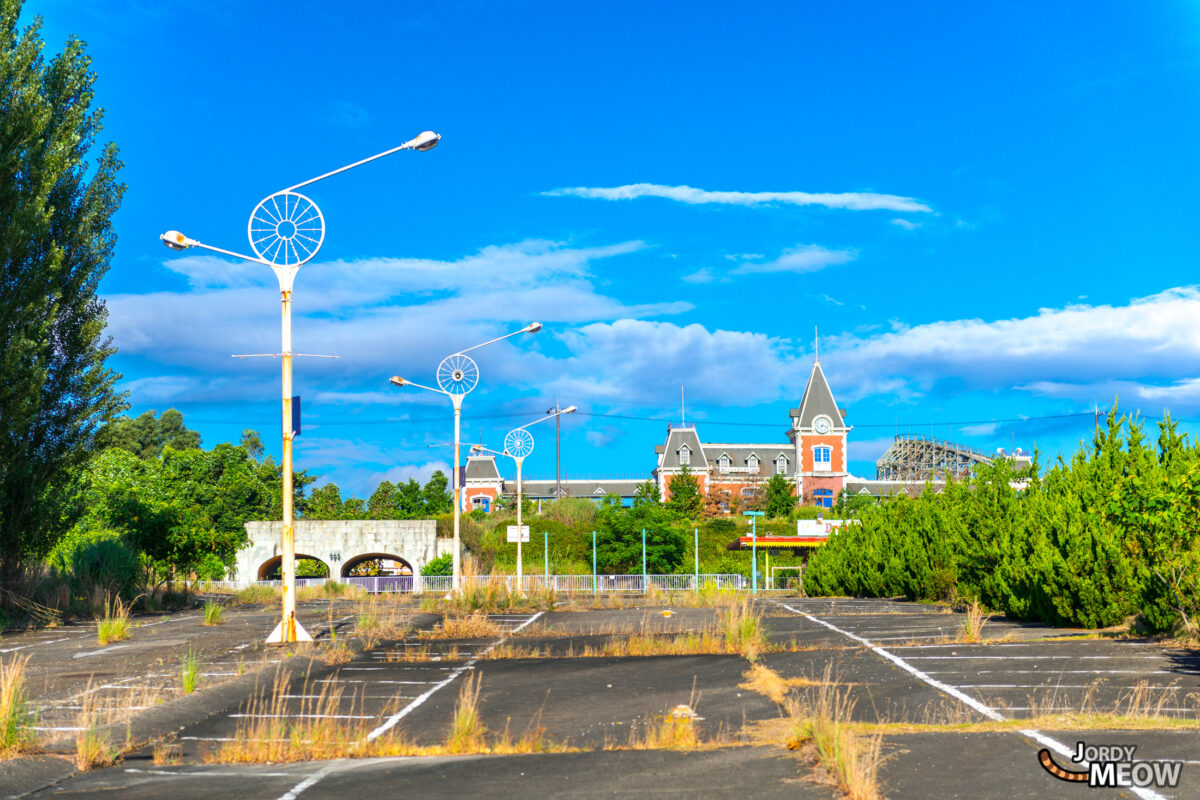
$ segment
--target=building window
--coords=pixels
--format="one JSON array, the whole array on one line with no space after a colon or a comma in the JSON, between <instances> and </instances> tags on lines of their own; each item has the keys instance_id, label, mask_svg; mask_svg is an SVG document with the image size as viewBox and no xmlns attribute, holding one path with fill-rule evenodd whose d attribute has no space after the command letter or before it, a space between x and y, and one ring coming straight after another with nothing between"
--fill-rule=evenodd
<instances>
[{"instance_id":1,"label":"building window","mask_svg":"<svg viewBox=\"0 0 1200 800\"><path fill-rule=\"evenodd\" d=\"M471 503L474 508L482 509L484 512L488 512L490 508L490 498L480 495L478 495L471 498Z\"/></svg>"},{"instance_id":2,"label":"building window","mask_svg":"<svg viewBox=\"0 0 1200 800\"><path fill-rule=\"evenodd\" d=\"M687 445L683 445L679 451L679 461L680 465L690 465L690 450Z\"/></svg>"},{"instance_id":3,"label":"building window","mask_svg":"<svg viewBox=\"0 0 1200 800\"><path fill-rule=\"evenodd\" d=\"M833 508L834 491L829 489L815 489L812 494L815 506L829 508Z\"/></svg>"},{"instance_id":4,"label":"building window","mask_svg":"<svg viewBox=\"0 0 1200 800\"><path fill-rule=\"evenodd\" d=\"M757 492L757 488L751 486L741 488L740 495L745 498L750 498L756 496Z\"/></svg>"},{"instance_id":5,"label":"building window","mask_svg":"<svg viewBox=\"0 0 1200 800\"><path fill-rule=\"evenodd\" d=\"M816 447L814 450L814 471L831 471L831 448L827 447Z\"/></svg>"},{"instance_id":6,"label":"building window","mask_svg":"<svg viewBox=\"0 0 1200 800\"><path fill-rule=\"evenodd\" d=\"M718 467L721 472L725 472L729 471L731 463L730 458L726 455L722 455L719 459L718 463Z\"/></svg>"},{"instance_id":7,"label":"building window","mask_svg":"<svg viewBox=\"0 0 1200 800\"><path fill-rule=\"evenodd\" d=\"M747 465L751 471L756 471L759 467L759 459L755 456L751 455L747 460Z\"/></svg>"},{"instance_id":8,"label":"building window","mask_svg":"<svg viewBox=\"0 0 1200 800\"><path fill-rule=\"evenodd\" d=\"M788 462L787 458L781 455L775 460L776 473L782 475L786 474Z\"/></svg>"}]
</instances>

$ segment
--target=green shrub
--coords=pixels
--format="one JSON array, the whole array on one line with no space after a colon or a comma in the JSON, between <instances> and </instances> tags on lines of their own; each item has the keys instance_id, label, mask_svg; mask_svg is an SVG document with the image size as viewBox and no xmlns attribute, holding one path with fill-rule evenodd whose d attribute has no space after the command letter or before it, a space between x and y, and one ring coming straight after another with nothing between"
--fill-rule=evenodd
<instances>
[{"instance_id":1,"label":"green shrub","mask_svg":"<svg viewBox=\"0 0 1200 800\"><path fill-rule=\"evenodd\" d=\"M421 568L421 575L426 576L447 576L452 575L453 563L453 557L451 553L446 553L431 560Z\"/></svg>"}]
</instances>

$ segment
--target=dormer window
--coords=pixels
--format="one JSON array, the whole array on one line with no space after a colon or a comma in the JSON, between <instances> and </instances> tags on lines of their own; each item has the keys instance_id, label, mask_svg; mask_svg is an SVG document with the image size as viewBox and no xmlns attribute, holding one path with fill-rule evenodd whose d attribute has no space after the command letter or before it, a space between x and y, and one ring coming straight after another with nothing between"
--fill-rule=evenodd
<instances>
[{"instance_id":1,"label":"dormer window","mask_svg":"<svg viewBox=\"0 0 1200 800\"><path fill-rule=\"evenodd\" d=\"M728 472L730 468L731 464L730 458L726 455L722 455L718 461L718 467L719 471L724 472Z\"/></svg>"},{"instance_id":2,"label":"dormer window","mask_svg":"<svg viewBox=\"0 0 1200 800\"><path fill-rule=\"evenodd\" d=\"M788 461L786 457L780 454L775 461L776 474L784 475L787 471Z\"/></svg>"},{"instance_id":3,"label":"dormer window","mask_svg":"<svg viewBox=\"0 0 1200 800\"><path fill-rule=\"evenodd\" d=\"M748 468L752 471L758 470L759 466L759 460L757 456L751 455L747 460L747 464Z\"/></svg>"},{"instance_id":4,"label":"dormer window","mask_svg":"<svg viewBox=\"0 0 1200 800\"><path fill-rule=\"evenodd\" d=\"M682 445L679 451L679 465L686 466L690 465L690 456L691 452L689 447L686 445Z\"/></svg>"}]
</instances>

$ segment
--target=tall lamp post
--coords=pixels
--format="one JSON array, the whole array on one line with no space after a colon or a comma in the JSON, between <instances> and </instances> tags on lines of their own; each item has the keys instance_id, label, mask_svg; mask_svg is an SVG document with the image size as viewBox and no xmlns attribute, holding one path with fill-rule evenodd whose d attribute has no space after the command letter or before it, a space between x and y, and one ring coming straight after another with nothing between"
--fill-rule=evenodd
<instances>
[{"instance_id":1,"label":"tall lamp post","mask_svg":"<svg viewBox=\"0 0 1200 800\"><path fill-rule=\"evenodd\" d=\"M389 382L398 387L409 386L448 396L452 400L454 419L453 498L454 502L453 517L452 587L455 592L459 589L461 576L460 551L461 481L459 476L461 415L462 400L478 384L479 374L477 365L466 353L523 333L535 333L542 329L542 322L533 322L519 330L459 351L446 357L438 366L436 375L438 388L422 385L398 376L391 377Z\"/></svg>"},{"instance_id":2,"label":"tall lamp post","mask_svg":"<svg viewBox=\"0 0 1200 800\"><path fill-rule=\"evenodd\" d=\"M750 516L752 523L752 593L757 594L757 578L758 574L756 544L756 522L758 517L764 516L764 512L758 511L748 511L743 513L744 516Z\"/></svg>"},{"instance_id":3,"label":"tall lamp post","mask_svg":"<svg viewBox=\"0 0 1200 800\"><path fill-rule=\"evenodd\" d=\"M277 277L282 299L282 341L280 354L257 354L278 357L282 360L282 529L281 537L282 619L267 639L268 643L290 643L312 639L295 617L295 551L293 495L293 458L292 357L298 354L292 352L292 317L291 304L294 279L299 269L316 255L323 243L325 231L323 215L315 202L294 190L402 150L428 151L437 145L441 136L431 131L426 131L399 146L318 176L270 195L258 203L251 213L247 228L249 243L255 255L250 256L205 244L174 230L161 234L159 238L169 248L179 251L197 247L272 268Z\"/></svg>"},{"instance_id":4,"label":"tall lamp post","mask_svg":"<svg viewBox=\"0 0 1200 800\"><path fill-rule=\"evenodd\" d=\"M534 448L534 439L527 429L533 425L551 418L575 412L578 408L574 405L558 410L552 414L512 430L506 436L502 453L479 445L472 445L471 452L485 452L514 459L516 465L517 487L517 526L518 530L517 543L517 586L519 591L523 589L523 571L522 548L523 537L522 508L522 469L524 459L530 455Z\"/></svg>"}]
</instances>

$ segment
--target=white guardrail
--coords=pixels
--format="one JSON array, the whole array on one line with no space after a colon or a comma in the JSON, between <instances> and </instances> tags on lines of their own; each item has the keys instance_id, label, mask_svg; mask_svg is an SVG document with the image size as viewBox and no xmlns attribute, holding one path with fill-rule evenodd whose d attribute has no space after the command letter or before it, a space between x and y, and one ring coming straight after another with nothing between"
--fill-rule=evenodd
<instances>
[{"instance_id":1,"label":"white guardrail","mask_svg":"<svg viewBox=\"0 0 1200 800\"><path fill-rule=\"evenodd\" d=\"M720 589L747 589L749 584L748 578L735 574L637 574L561 575L525 574L522 580L524 591L549 588L559 593L581 593L604 592L644 593L650 586L663 591L693 591L707 585ZM452 589L452 576L372 576L337 578L297 578L297 587L322 585L330 581L362 587L369 593L395 592L406 593L446 593ZM247 587L239 581L197 581L188 585L191 591L236 590ZM485 583L503 583L510 592L517 588L517 577L510 575L474 576L468 580L477 585ZM275 587L281 586L281 580L257 581L249 585Z\"/></svg>"}]
</instances>

